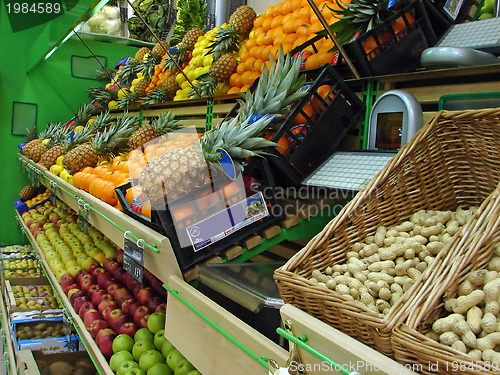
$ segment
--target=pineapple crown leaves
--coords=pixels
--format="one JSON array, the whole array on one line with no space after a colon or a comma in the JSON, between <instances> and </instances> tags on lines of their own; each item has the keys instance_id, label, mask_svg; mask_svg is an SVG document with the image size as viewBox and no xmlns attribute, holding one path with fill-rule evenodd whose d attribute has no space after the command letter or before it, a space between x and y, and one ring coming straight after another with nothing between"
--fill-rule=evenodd
<instances>
[{"instance_id":1,"label":"pineapple crown leaves","mask_svg":"<svg viewBox=\"0 0 500 375\"><path fill-rule=\"evenodd\" d=\"M167 90L163 88L157 87L150 92L143 101L144 104L149 105L162 103L168 101L169 96Z\"/></svg>"},{"instance_id":2,"label":"pineapple crown leaves","mask_svg":"<svg viewBox=\"0 0 500 375\"><path fill-rule=\"evenodd\" d=\"M58 123L59 129L51 136L49 141L47 145L49 148L54 146L57 145L62 145L70 135L72 130L68 127L60 127L61 123Z\"/></svg>"},{"instance_id":3,"label":"pineapple crown leaves","mask_svg":"<svg viewBox=\"0 0 500 375\"><path fill-rule=\"evenodd\" d=\"M114 73L114 70L109 68L106 68L106 67L101 70L96 70L94 77L96 80L103 81L105 82L110 80L112 77Z\"/></svg>"},{"instance_id":4,"label":"pineapple crown leaves","mask_svg":"<svg viewBox=\"0 0 500 375\"><path fill-rule=\"evenodd\" d=\"M194 84L198 92L193 88L189 91L187 96L193 99L199 99L203 97L209 97L213 96L213 93L218 84L216 80L208 75L206 75L199 81Z\"/></svg>"},{"instance_id":5,"label":"pineapple crown leaves","mask_svg":"<svg viewBox=\"0 0 500 375\"><path fill-rule=\"evenodd\" d=\"M89 125L89 129L92 133L96 133L104 129L110 125L115 119L109 112L110 111L105 111L96 116L95 121L94 121Z\"/></svg>"},{"instance_id":6,"label":"pineapple crown leaves","mask_svg":"<svg viewBox=\"0 0 500 375\"><path fill-rule=\"evenodd\" d=\"M98 101L102 103L108 103L113 100L117 99L118 95L116 90L108 90L104 88L90 88L88 89L89 97L92 99Z\"/></svg>"},{"instance_id":7,"label":"pineapple crown leaves","mask_svg":"<svg viewBox=\"0 0 500 375\"><path fill-rule=\"evenodd\" d=\"M167 57L164 64L165 66L163 70L163 72L167 70L172 70L177 68L177 67L175 63L176 61L178 65L181 65L187 54L187 51L185 47L180 43L175 46L169 50L169 52L170 56L167 56Z\"/></svg>"},{"instance_id":8,"label":"pineapple crown leaves","mask_svg":"<svg viewBox=\"0 0 500 375\"><path fill-rule=\"evenodd\" d=\"M240 118L248 118L253 115L260 115L269 114L274 116L280 115L287 106L297 101L308 93L307 91L297 92L306 82L306 77L300 74L300 59L294 59L293 63L289 54L285 55L281 46L276 63L272 58L268 75L267 66L264 66L263 72L253 94L248 89L243 96L244 100L239 100L240 105L239 114ZM285 76L282 72L286 72Z\"/></svg>"},{"instance_id":9,"label":"pineapple crown leaves","mask_svg":"<svg viewBox=\"0 0 500 375\"><path fill-rule=\"evenodd\" d=\"M151 124L156 131L160 134L165 134L172 131L177 129L180 127L180 123L176 119L176 115L170 111L166 112L162 112L159 116L152 120Z\"/></svg>"},{"instance_id":10,"label":"pineapple crown leaves","mask_svg":"<svg viewBox=\"0 0 500 375\"><path fill-rule=\"evenodd\" d=\"M93 148L101 155L108 155L110 156L119 154L128 151L128 139L136 128L136 124L138 120L136 116L129 116L125 114L109 127L106 131L95 134L94 138L91 140Z\"/></svg>"},{"instance_id":11,"label":"pineapple crown leaves","mask_svg":"<svg viewBox=\"0 0 500 375\"><path fill-rule=\"evenodd\" d=\"M60 125L60 123L54 123L51 121L50 121L45 130L44 130L39 134L38 138L42 140L48 138L49 138L59 129Z\"/></svg>"},{"instance_id":12,"label":"pineapple crown leaves","mask_svg":"<svg viewBox=\"0 0 500 375\"><path fill-rule=\"evenodd\" d=\"M75 116L75 126L85 126L92 115L91 112L91 108L87 105L80 105Z\"/></svg>"},{"instance_id":13,"label":"pineapple crown leaves","mask_svg":"<svg viewBox=\"0 0 500 375\"><path fill-rule=\"evenodd\" d=\"M208 50L205 54L205 56L213 53L213 61L215 61L223 55L227 53L234 52L238 51L239 47L238 42L239 44L240 37L233 28L229 27L217 31L213 42L208 46Z\"/></svg>"},{"instance_id":14,"label":"pineapple crown leaves","mask_svg":"<svg viewBox=\"0 0 500 375\"><path fill-rule=\"evenodd\" d=\"M37 133L35 125L30 127L26 128L25 133L26 142L28 142L37 138Z\"/></svg>"},{"instance_id":15,"label":"pineapple crown leaves","mask_svg":"<svg viewBox=\"0 0 500 375\"><path fill-rule=\"evenodd\" d=\"M143 62L139 64L138 69L140 73L141 71L146 79L151 79L154 73L154 69L156 65L160 63L160 57L154 54L150 53L144 57Z\"/></svg>"},{"instance_id":16,"label":"pineapple crown leaves","mask_svg":"<svg viewBox=\"0 0 500 375\"><path fill-rule=\"evenodd\" d=\"M136 74L139 70L139 63L134 58L130 58L117 74L117 78L121 81L127 80L127 79Z\"/></svg>"},{"instance_id":17,"label":"pineapple crown leaves","mask_svg":"<svg viewBox=\"0 0 500 375\"><path fill-rule=\"evenodd\" d=\"M116 108L122 109L125 108L131 107L136 105L139 103L139 99L138 95L133 92L130 92L121 99L117 100L117 103Z\"/></svg>"},{"instance_id":18,"label":"pineapple crown leaves","mask_svg":"<svg viewBox=\"0 0 500 375\"><path fill-rule=\"evenodd\" d=\"M248 157L268 155L264 148L271 147L276 147L278 144L260 137L259 136L272 120L271 116L264 116L252 123L248 117L242 122L239 121L239 117L237 116L229 121L222 122L210 131L206 132L200 140L202 151L207 161L212 163L220 160L223 155L215 151L219 147L226 150L236 163Z\"/></svg>"}]
</instances>

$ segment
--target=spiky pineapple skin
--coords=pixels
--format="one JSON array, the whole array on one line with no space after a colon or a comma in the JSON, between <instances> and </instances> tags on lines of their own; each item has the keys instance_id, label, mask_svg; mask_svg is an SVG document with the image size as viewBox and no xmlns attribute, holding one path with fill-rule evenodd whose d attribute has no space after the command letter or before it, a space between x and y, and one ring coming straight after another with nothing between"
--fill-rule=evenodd
<instances>
[{"instance_id":1,"label":"spiky pineapple skin","mask_svg":"<svg viewBox=\"0 0 500 375\"><path fill-rule=\"evenodd\" d=\"M234 57L233 53L227 53L223 55L212 64L210 68L210 76L218 82L224 82L228 81L231 75L235 72L238 65L238 61Z\"/></svg>"},{"instance_id":2,"label":"spiky pineapple skin","mask_svg":"<svg viewBox=\"0 0 500 375\"><path fill-rule=\"evenodd\" d=\"M22 150L24 155L30 159L37 163L39 162L42 156L48 149L46 145L42 143L42 140L38 139L36 139L29 142L24 146Z\"/></svg>"},{"instance_id":3,"label":"spiky pineapple skin","mask_svg":"<svg viewBox=\"0 0 500 375\"><path fill-rule=\"evenodd\" d=\"M185 35L182 40L182 43L188 51L192 51L194 48L195 44L200 36L203 36L204 34L202 30L198 28L191 28Z\"/></svg>"},{"instance_id":4,"label":"spiky pineapple skin","mask_svg":"<svg viewBox=\"0 0 500 375\"><path fill-rule=\"evenodd\" d=\"M151 80L144 78L143 77L134 87L134 93L137 94L138 97L144 97L148 94L146 94L146 90L149 85L151 81Z\"/></svg>"},{"instance_id":5,"label":"spiky pineapple skin","mask_svg":"<svg viewBox=\"0 0 500 375\"><path fill-rule=\"evenodd\" d=\"M207 164L200 151L193 147L186 147L168 151L149 162L147 166L141 172L139 179L139 183L144 192L151 202L151 204L157 207L165 205L166 199L172 200L189 191L204 184L207 172Z\"/></svg>"},{"instance_id":6,"label":"spiky pineapple skin","mask_svg":"<svg viewBox=\"0 0 500 375\"><path fill-rule=\"evenodd\" d=\"M257 17L256 13L253 8L247 5L244 5L237 8L231 15L228 22L229 26L233 28L240 37L243 38L247 37L253 27L253 20Z\"/></svg>"},{"instance_id":7,"label":"spiky pineapple skin","mask_svg":"<svg viewBox=\"0 0 500 375\"><path fill-rule=\"evenodd\" d=\"M149 124L145 124L135 131L134 132L129 139L129 145L132 150L138 148L143 149L146 143L160 136L160 134L155 130L153 126Z\"/></svg>"},{"instance_id":8,"label":"spiky pineapple skin","mask_svg":"<svg viewBox=\"0 0 500 375\"><path fill-rule=\"evenodd\" d=\"M165 41L160 41L162 42L157 42L151 51L151 53L160 57L163 57L166 53L166 51L164 51L169 49L169 44Z\"/></svg>"},{"instance_id":9,"label":"spiky pineapple skin","mask_svg":"<svg viewBox=\"0 0 500 375\"><path fill-rule=\"evenodd\" d=\"M149 48L145 47L141 47L136 53L134 57L135 60L139 62L141 62L146 55L151 52L150 51Z\"/></svg>"},{"instance_id":10,"label":"spiky pineapple skin","mask_svg":"<svg viewBox=\"0 0 500 375\"><path fill-rule=\"evenodd\" d=\"M91 143L85 143L80 145L79 145L65 154L63 161L63 165L69 173L74 174L79 171L86 167L94 167L98 164L99 156L92 147Z\"/></svg>"},{"instance_id":11,"label":"spiky pineapple skin","mask_svg":"<svg viewBox=\"0 0 500 375\"><path fill-rule=\"evenodd\" d=\"M42 156L39 162L42 165L47 168L49 168L56 163L58 157L65 154L66 153L66 149L64 146L60 145L55 145L46 151Z\"/></svg>"},{"instance_id":12,"label":"spiky pineapple skin","mask_svg":"<svg viewBox=\"0 0 500 375\"><path fill-rule=\"evenodd\" d=\"M20 192L20 194L19 194L22 201L26 201L33 198L35 196L36 188L32 185L26 185Z\"/></svg>"},{"instance_id":13,"label":"spiky pineapple skin","mask_svg":"<svg viewBox=\"0 0 500 375\"><path fill-rule=\"evenodd\" d=\"M172 99L175 95L176 91L180 88L180 86L176 80L176 76L174 75L170 75L164 82L162 87L167 90L167 92Z\"/></svg>"}]
</instances>

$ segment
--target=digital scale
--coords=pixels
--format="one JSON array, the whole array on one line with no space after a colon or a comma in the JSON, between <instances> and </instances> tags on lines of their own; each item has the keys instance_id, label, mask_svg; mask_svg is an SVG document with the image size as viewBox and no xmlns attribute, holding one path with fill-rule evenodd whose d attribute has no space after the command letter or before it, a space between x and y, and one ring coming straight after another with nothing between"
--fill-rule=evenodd
<instances>
[{"instance_id":1,"label":"digital scale","mask_svg":"<svg viewBox=\"0 0 500 375\"><path fill-rule=\"evenodd\" d=\"M373 107L370 115L368 127L368 143L366 151L336 152L304 181L304 185L314 187L324 187L332 189L348 190L356 192L365 186L387 163L398 151L403 145L410 141L413 136L423 125L423 114L420 104L414 96L407 92L400 90L393 90L385 93L378 98Z\"/></svg>"}]
</instances>

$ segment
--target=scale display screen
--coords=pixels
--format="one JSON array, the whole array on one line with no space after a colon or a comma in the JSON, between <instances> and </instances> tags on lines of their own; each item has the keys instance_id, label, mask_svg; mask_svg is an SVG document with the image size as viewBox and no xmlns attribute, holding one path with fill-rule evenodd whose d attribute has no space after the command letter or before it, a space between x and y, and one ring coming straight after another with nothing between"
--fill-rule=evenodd
<instances>
[{"instance_id":1,"label":"scale display screen","mask_svg":"<svg viewBox=\"0 0 500 375\"><path fill-rule=\"evenodd\" d=\"M403 112L390 112L386 113L377 113L377 123L375 145L376 149L396 150L400 148L402 143L401 138L403 122Z\"/></svg>"}]
</instances>

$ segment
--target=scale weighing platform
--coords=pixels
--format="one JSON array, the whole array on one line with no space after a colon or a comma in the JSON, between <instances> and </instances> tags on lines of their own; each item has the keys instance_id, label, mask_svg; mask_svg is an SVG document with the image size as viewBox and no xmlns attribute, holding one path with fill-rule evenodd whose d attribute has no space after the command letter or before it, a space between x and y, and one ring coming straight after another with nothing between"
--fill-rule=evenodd
<instances>
[{"instance_id":1,"label":"scale weighing platform","mask_svg":"<svg viewBox=\"0 0 500 375\"><path fill-rule=\"evenodd\" d=\"M393 90L387 92L378 98L374 105L370 114L367 151L336 152L308 177L304 180L303 185L313 187L324 187L332 189L345 190L356 192L360 190L381 170L398 151L402 145L406 144L423 125L423 115L421 107L416 98L407 92L400 90Z\"/></svg>"}]
</instances>

